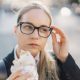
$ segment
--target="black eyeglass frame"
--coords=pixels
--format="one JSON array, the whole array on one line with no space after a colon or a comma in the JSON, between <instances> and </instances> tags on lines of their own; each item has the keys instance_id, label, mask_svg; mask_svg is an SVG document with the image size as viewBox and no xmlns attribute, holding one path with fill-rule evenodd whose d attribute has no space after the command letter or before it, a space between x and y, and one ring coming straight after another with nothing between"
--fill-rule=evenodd
<instances>
[{"instance_id":1,"label":"black eyeglass frame","mask_svg":"<svg viewBox=\"0 0 80 80\"><path fill-rule=\"evenodd\" d=\"M24 34L28 35L32 34L35 30L36 28L38 30L38 34L39 36L44 38L48 38L52 32L53 28L51 28L45 25L40 25L42 26L37 27L31 23L29 22L19 22L17 26L20 26L20 31ZM29 24L33 26L34 28L32 32L28 34L23 32L22 29L22 24ZM50 34L48 36L44 37L39 34L39 30L41 27L45 27L49 28L50 32Z\"/></svg>"}]
</instances>

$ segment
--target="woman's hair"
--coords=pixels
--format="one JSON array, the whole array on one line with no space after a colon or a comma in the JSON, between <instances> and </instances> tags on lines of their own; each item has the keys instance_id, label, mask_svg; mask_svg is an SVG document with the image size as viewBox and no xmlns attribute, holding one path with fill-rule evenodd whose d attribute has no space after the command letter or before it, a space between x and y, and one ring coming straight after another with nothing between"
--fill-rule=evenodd
<instances>
[{"instance_id":1,"label":"woman's hair","mask_svg":"<svg viewBox=\"0 0 80 80\"><path fill-rule=\"evenodd\" d=\"M40 55L40 59L38 64L38 68L39 80L59 80L58 76L56 63L54 59L49 55L51 54L47 54L45 51L41 51ZM22 16L29 11L33 9L41 9L42 10L49 16L50 20L50 25L52 21L52 19L51 15L49 11L45 6L40 3L36 2L32 2L30 3L19 11L17 22L18 24L20 21Z\"/></svg>"},{"instance_id":2,"label":"woman's hair","mask_svg":"<svg viewBox=\"0 0 80 80\"><path fill-rule=\"evenodd\" d=\"M48 16L50 19L50 26L52 22L52 17L50 13L50 12L47 7L42 4L42 3L38 1L36 1L28 3L25 7L21 8L18 13L17 23L19 23L20 20L23 15L29 11L33 9L40 9L44 11Z\"/></svg>"},{"instance_id":3,"label":"woman's hair","mask_svg":"<svg viewBox=\"0 0 80 80\"><path fill-rule=\"evenodd\" d=\"M42 52L41 50L39 63L38 66L38 68L39 80L59 80L58 68L56 62L50 54L51 53L48 53L43 50Z\"/></svg>"}]
</instances>

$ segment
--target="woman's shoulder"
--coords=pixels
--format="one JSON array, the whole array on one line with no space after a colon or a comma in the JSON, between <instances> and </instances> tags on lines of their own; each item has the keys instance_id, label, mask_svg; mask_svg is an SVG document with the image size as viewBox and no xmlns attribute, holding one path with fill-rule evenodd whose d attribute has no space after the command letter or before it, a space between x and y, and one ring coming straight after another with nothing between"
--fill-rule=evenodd
<instances>
[{"instance_id":1,"label":"woman's shoulder","mask_svg":"<svg viewBox=\"0 0 80 80\"><path fill-rule=\"evenodd\" d=\"M12 64L13 66L13 63L12 63L14 59L14 49L12 52L8 54L4 59L3 57L3 61L5 65L7 73L7 77L8 76L11 74L10 69Z\"/></svg>"}]
</instances>

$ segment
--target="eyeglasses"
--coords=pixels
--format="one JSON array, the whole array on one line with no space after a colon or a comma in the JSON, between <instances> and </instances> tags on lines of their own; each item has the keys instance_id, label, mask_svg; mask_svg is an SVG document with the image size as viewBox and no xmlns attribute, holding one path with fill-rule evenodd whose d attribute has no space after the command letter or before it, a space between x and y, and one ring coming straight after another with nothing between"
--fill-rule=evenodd
<instances>
[{"instance_id":1,"label":"eyeglasses","mask_svg":"<svg viewBox=\"0 0 80 80\"><path fill-rule=\"evenodd\" d=\"M52 30L53 29L47 26L43 25L42 25L39 27L34 26L32 23L28 22L19 22L18 26L20 26L20 31L24 34L28 35L32 34L35 30L36 28L38 30L38 34L40 37L44 37L45 38L49 37L50 33L51 35Z\"/></svg>"}]
</instances>

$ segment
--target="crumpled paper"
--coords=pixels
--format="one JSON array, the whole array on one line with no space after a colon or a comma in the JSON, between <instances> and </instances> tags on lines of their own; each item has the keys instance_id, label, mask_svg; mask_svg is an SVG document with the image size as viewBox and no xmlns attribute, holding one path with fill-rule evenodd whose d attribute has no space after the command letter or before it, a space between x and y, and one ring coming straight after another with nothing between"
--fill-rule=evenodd
<instances>
[{"instance_id":1,"label":"crumpled paper","mask_svg":"<svg viewBox=\"0 0 80 80\"><path fill-rule=\"evenodd\" d=\"M19 70L22 70L23 75L25 73L30 73L32 76L27 80L38 80L38 75L36 63L34 58L29 51L23 51L22 49L21 53L20 58L13 61L14 66L13 64L11 67L11 72L13 73Z\"/></svg>"}]
</instances>

